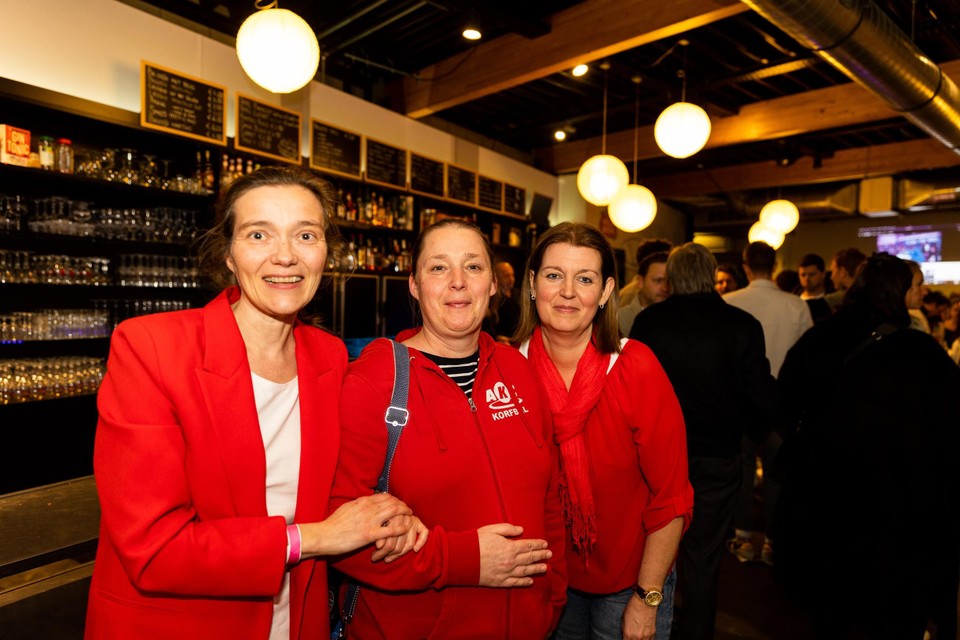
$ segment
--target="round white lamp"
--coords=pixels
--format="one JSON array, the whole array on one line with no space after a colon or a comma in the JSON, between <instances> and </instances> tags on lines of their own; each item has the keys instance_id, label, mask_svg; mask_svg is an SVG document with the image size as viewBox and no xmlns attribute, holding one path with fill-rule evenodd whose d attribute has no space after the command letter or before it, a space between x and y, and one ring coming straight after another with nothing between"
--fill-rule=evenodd
<instances>
[{"instance_id":1,"label":"round white lamp","mask_svg":"<svg viewBox=\"0 0 960 640\"><path fill-rule=\"evenodd\" d=\"M581 167L577 176L577 186L582 197L587 201L598 206L603 206L609 204L613 197L625 187L630 179L626 166L619 158L609 155L595 155L587 160Z\"/></svg>"},{"instance_id":2,"label":"round white lamp","mask_svg":"<svg viewBox=\"0 0 960 640\"><path fill-rule=\"evenodd\" d=\"M610 202L608 208L608 213L611 220L616 227L628 233L638 232L648 227L654 220L657 210L656 198L651 191L642 185L630 184L620 191Z\"/></svg>"},{"instance_id":3,"label":"round white lamp","mask_svg":"<svg viewBox=\"0 0 960 640\"><path fill-rule=\"evenodd\" d=\"M655 124L654 135L657 143L661 150L668 155L677 158L686 158L700 151L705 145L709 138L711 131L711 123L709 117L703 109L697 105L685 102L677 102L666 108L660 115Z\"/></svg>"},{"instance_id":4,"label":"round white lamp","mask_svg":"<svg viewBox=\"0 0 960 640\"><path fill-rule=\"evenodd\" d=\"M748 238L749 242L764 242L776 250L780 248L784 241L784 235L778 231L765 226L759 221L752 225L748 232Z\"/></svg>"},{"instance_id":5,"label":"round white lamp","mask_svg":"<svg viewBox=\"0 0 960 640\"><path fill-rule=\"evenodd\" d=\"M299 16L291 11L277 8L268 8L257 11L244 21L237 34L237 53L242 68L256 84L274 93L289 93L300 89L314 78L319 64L319 45L313 29Z\"/></svg>"},{"instance_id":6,"label":"round white lamp","mask_svg":"<svg viewBox=\"0 0 960 640\"><path fill-rule=\"evenodd\" d=\"M766 204L761 210L759 216L759 221L764 226L784 234L788 233L795 229L799 221L799 212L797 207L792 202L782 199L777 199Z\"/></svg>"}]
</instances>

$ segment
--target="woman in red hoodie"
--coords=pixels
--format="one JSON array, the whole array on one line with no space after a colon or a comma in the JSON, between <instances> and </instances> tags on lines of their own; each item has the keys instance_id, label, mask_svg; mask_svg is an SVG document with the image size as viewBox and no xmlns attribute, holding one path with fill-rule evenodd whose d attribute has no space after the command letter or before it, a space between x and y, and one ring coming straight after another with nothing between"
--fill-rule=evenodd
<instances>
[{"instance_id":1,"label":"woman in red hoodie","mask_svg":"<svg viewBox=\"0 0 960 640\"><path fill-rule=\"evenodd\" d=\"M337 563L338 568L362 584L355 614L349 625L350 637L366 639L478 638L543 639L556 624L565 599L566 575L556 456L549 417L529 365L514 348L498 344L480 328L496 286L489 244L476 226L458 219L446 219L426 229L415 243L410 290L422 313L423 329L405 342L410 355L409 419L398 442L389 477L389 492L409 505L431 532L424 548L388 564L370 562L369 552L354 554ZM394 370L392 344L384 339L373 342L348 369L341 396L341 455L334 487L333 506L374 492L388 446L384 415L391 398Z\"/></svg>"},{"instance_id":2,"label":"woman in red hoodie","mask_svg":"<svg viewBox=\"0 0 960 640\"><path fill-rule=\"evenodd\" d=\"M667 578L676 556L681 535L693 512L693 492L688 480L685 430L681 409L668 378L653 353L642 343L619 338L614 253L608 241L593 227L580 223L562 223L545 233L529 258L523 291L521 320L515 340L527 355L548 400L560 453L563 511L568 524L567 557L570 588L567 605L554 638L622 638L647 640L669 638L672 595Z\"/></svg>"}]
</instances>

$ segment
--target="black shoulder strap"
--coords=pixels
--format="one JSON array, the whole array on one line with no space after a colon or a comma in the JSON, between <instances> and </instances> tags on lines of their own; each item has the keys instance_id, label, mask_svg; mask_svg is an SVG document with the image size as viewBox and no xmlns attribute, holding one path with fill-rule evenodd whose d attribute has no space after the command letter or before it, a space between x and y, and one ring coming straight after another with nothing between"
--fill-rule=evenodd
<instances>
[{"instance_id":1,"label":"black shoulder strap","mask_svg":"<svg viewBox=\"0 0 960 640\"><path fill-rule=\"evenodd\" d=\"M377 488L378 493L388 492L390 471L396 447L403 429L407 423L409 416L407 405L409 385L409 358L407 346L392 340L395 371L394 384L390 404L386 410L384 418L388 434L388 446L383 468L379 477Z\"/></svg>"},{"instance_id":2,"label":"black shoulder strap","mask_svg":"<svg viewBox=\"0 0 960 640\"><path fill-rule=\"evenodd\" d=\"M843 359L842 364L847 365L863 352L868 347L886 338L898 330L900 328L890 323L886 322L881 324L875 329L871 333L866 339L859 344Z\"/></svg>"},{"instance_id":3,"label":"black shoulder strap","mask_svg":"<svg viewBox=\"0 0 960 640\"><path fill-rule=\"evenodd\" d=\"M409 413L407 406L409 386L409 355L407 347L392 340L395 374L392 396L385 413L384 418L388 434L388 444L385 459L376 490L380 494L388 491L390 471L396 448L402 432L408 421ZM346 638L346 627L355 613L359 595L359 584L351 579L347 586L342 614L342 620L334 636L340 638Z\"/></svg>"}]
</instances>

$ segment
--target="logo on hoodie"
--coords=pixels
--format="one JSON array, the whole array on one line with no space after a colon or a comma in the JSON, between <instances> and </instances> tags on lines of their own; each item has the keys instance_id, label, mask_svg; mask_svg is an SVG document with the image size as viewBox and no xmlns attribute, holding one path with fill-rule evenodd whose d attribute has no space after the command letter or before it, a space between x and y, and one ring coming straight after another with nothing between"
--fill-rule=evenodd
<instances>
[{"instance_id":1,"label":"logo on hoodie","mask_svg":"<svg viewBox=\"0 0 960 640\"><path fill-rule=\"evenodd\" d=\"M513 416L518 416L521 412L528 413L528 410L523 406L523 400L516 393L516 389L511 385L513 392L501 381L497 381L492 388L488 388L485 392L485 401L492 413L491 414L494 421L500 420Z\"/></svg>"}]
</instances>

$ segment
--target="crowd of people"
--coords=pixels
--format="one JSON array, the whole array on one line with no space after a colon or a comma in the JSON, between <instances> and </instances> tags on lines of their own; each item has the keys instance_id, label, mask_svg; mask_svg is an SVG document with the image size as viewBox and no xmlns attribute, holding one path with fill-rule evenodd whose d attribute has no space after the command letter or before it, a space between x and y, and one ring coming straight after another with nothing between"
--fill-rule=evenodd
<instances>
[{"instance_id":1,"label":"crowd of people","mask_svg":"<svg viewBox=\"0 0 960 640\"><path fill-rule=\"evenodd\" d=\"M584 223L561 223L541 235L521 273L495 259L486 236L470 222L449 217L423 229L415 242L409 288L421 321L396 340L376 339L350 364L343 343L321 329L307 311L329 258L343 248L330 214L336 204L331 186L307 169L266 167L234 181L218 202L216 223L203 239L201 265L223 291L205 308L135 318L121 324L112 338L106 377L99 393L94 467L103 518L85 627L88 639L228 638L274 640L327 638L340 614L350 638L710 639L714 636L720 562L726 547L741 560L772 563L790 590L809 605L822 638L844 638L848 629L877 638L921 638L928 627L955 634L960 528L958 524L958 436L950 421L960 372L942 343L958 332L957 306L924 295L912 266L892 256L840 252L830 266L839 297L827 291L823 259L804 257L790 293L777 286L775 251L761 242L748 245L741 266L720 266L702 245L650 241L638 250L638 274L619 292L615 253L603 233ZM763 460L763 531L754 532L750 510L757 458ZM911 328L911 314L922 314L930 335ZM340 588L327 587L330 569L347 578Z\"/></svg>"}]
</instances>

